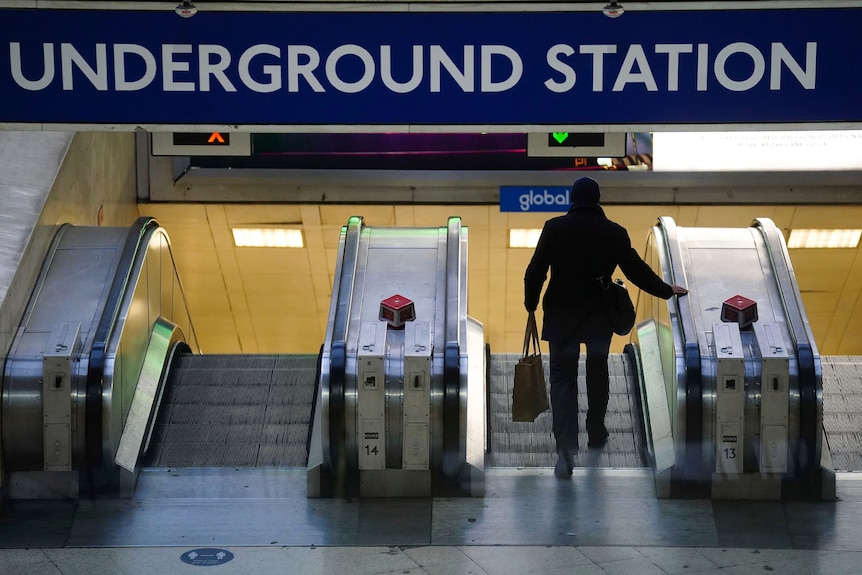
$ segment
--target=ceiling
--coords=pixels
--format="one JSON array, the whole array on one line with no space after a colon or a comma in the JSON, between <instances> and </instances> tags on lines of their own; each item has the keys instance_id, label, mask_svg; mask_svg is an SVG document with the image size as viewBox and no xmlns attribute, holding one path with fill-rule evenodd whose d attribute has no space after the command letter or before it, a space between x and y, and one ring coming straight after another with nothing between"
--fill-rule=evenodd
<instances>
[{"instance_id":1,"label":"ceiling","mask_svg":"<svg viewBox=\"0 0 862 575\"><path fill-rule=\"evenodd\" d=\"M523 274L533 250L507 248L508 229L541 227L548 214L501 213L497 205L391 205L140 203L141 215L154 216L167 229L197 336L204 353L317 353L323 341L328 315L340 230L350 216L360 215L368 226L444 227L449 216L459 215L469 231L468 314L484 324L486 339L493 353L520 352L523 336ZM862 355L862 244L854 249L793 249L791 258L816 342L822 355ZM770 217L787 234L791 228L855 228L862 219L862 205L827 206L757 205L746 206L666 205L635 206L605 205L607 215L628 228L634 246L643 248L650 229L659 216L672 216L679 226L746 227L757 217ZM302 228L305 248L235 248L230 229L235 225L288 224ZM613 349L620 350L626 341L617 337Z\"/></svg>"}]
</instances>

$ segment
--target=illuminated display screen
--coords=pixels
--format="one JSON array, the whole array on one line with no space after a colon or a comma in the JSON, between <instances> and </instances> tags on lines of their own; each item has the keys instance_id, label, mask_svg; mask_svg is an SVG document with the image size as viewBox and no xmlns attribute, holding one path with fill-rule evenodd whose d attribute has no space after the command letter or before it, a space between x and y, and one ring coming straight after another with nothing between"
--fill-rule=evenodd
<instances>
[{"instance_id":1,"label":"illuminated display screen","mask_svg":"<svg viewBox=\"0 0 862 575\"><path fill-rule=\"evenodd\" d=\"M604 133L580 133L558 132L548 133L548 147L600 147L605 145L605 137Z\"/></svg>"},{"instance_id":2,"label":"illuminated display screen","mask_svg":"<svg viewBox=\"0 0 862 575\"><path fill-rule=\"evenodd\" d=\"M180 146L226 146L230 144L230 134L226 132L215 132L195 133L175 132L173 135L173 144Z\"/></svg>"},{"instance_id":3,"label":"illuminated display screen","mask_svg":"<svg viewBox=\"0 0 862 575\"><path fill-rule=\"evenodd\" d=\"M486 133L420 134L398 133L342 134L321 133L291 134L253 133L253 156L246 158L193 157L193 165L204 168L339 169L414 170L561 170L602 169L594 158L556 157L527 157L527 135L523 133ZM603 139L603 134L577 134L578 138L586 135Z\"/></svg>"}]
</instances>

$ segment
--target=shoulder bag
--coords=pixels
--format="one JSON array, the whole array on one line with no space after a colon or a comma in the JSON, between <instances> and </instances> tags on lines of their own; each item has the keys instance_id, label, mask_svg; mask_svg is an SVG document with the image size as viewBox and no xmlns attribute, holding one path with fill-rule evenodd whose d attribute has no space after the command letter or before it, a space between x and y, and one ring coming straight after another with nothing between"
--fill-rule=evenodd
<instances>
[{"instance_id":1,"label":"shoulder bag","mask_svg":"<svg viewBox=\"0 0 862 575\"><path fill-rule=\"evenodd\" d=\"M537 416L549 409L549 403L539 342L538 329L534 312L529 312L524 341L522 355L515 367L512 401L512 422L533 422Z\"/></svg>"},{"instance_id":2,"label":"shoulder bag","mask_svg":"<svg viewBox=\"0 0 862 575\"><path fill-rule=\"evenodd\" d=\"M625 336L632 330L636 317L635 309L628 291L624 282L619 279L612 280L607 276L601 276L597 279L601 285L603 300L610 317L613 330L617 335Z\"/></svg>"}]
</instances>

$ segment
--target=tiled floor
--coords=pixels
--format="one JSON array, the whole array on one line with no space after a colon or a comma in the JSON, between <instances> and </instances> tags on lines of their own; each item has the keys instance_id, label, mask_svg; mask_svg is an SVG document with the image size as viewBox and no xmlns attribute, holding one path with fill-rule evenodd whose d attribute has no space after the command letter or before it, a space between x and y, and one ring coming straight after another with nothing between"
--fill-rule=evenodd
<instances>
[{"instance_id":1,"label":"tiled floor","mask_svg":"<svg viewBox=\"0 0 862 575\"><path fill-rule=\"evenodd\" d=\"M734 575L776 573L784 575L839 574L858 574L862 551L836 551L654 547L495 547L481 546L425 547L244 547L231 549L232 559L220 565L206 567L184 563L181 558L188 550L180 548L25 549L0 551L0 572L6 575L151 575L199 573L227 575L341 574L364 575L391 574L416 575L521 575L526 573L543 574L625 575L698 574Z\"/></svg>"},{"instance_id":2,"label":"tiled floor","mask_svg":"<svg viewBox=\"0 0 862 575\"><path fill-rule=\"evenodd\" d=\"M855 474L839 474L837 502L725 502L655 499L649 470L577 469L571 481L557 481L549 469L489 469L485 498L382 499L306 499L304 490L305 472L301 469L184 469L150 468L143 473L134 500L63 502L12 502L0 518L0 575L152 575L200 573L249 575L290 574L507 574L540 573L628 574L859 573L862 556L862 479Z\"/></svg>"}]
</instances>

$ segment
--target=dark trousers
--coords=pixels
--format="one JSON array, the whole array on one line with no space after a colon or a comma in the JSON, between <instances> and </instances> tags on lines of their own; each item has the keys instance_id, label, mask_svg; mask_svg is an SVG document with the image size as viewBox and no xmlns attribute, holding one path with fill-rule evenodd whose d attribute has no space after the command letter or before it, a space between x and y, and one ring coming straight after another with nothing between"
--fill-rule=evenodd
<instances>
[{"instance_id":1,"label":"dark trousers","mask_svg":"<svg viewBox=\"0 0 862 575\"><path fill-rule=\"evenodd\" d=\"M549 342L550 358L550 396L553 420L553 431L558 451L566 450L573 451L578 450L578 390L577 383L581 342L574 340L563 342ZM605 338L591 339L585 342L586 350L586 385L588 405L586 424L588 435L600 435L604 430L604 421L609 399L609 382L608 357L612 334Z\"/></svg>"}]
</instances>

